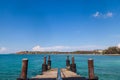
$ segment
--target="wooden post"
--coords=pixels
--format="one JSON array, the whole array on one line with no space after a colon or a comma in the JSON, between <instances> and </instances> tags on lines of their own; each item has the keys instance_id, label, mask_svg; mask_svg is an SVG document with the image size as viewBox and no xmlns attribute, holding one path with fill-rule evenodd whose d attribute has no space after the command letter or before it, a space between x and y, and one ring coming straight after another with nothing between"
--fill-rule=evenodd
<instances>
[{"instance_id":1,"label":"wooden post","mask_svg":"<svg viewBox=\"0 0 120 80\"><path fill-rule=\"evenodd\" d=\"M69 71L70 67L70 63L69 56L67 56L66 63L66 69L68 69Z\"/></svg>"},{"instance_id":2,"label":"wooden post","mask_svg":"<svg viewBox=\"0 0 120 80\"><path fill-rule=\"evenodd\" d=\"M70 66L70 62L69 57L68 55L66 61L66 66Z\"/></svg>"},{"instance_id":3,"label":"wooden post","mask_svg":"<svg viewBox=\"0 0 120 80\"><path fill-rule=\"evenodd\" d=\"M48 60L50 60L50 54L48 57Z\"/></svg>"},{"instance_id":4,"label":"wooden post","mask_svg":"<svg viewBox=\"0 0 120 80\"><path fill-rule=\"evenodd\" d=\"M48 57L48 70L51 69L51 63L50 54Z\"/></svg>"},{"instance_id":5,"label":"wooden post","mask_svg":"<svg viewBox=\"0 0 120 80\"><path fill-rule=\"evenodd\" d=\"M22 66L21 79L27 80L25 79L27 79L27 75L28 63L28 59L26 58L22 60Z\"/></svg>"},{"instance_id":6,"label":"wooden post","mask_svg":"<svg viewBox=\"0 0 120 80\"><path fill-rule=\"evenodd\" d=\"M72 64L70 66L71 71L76 72L76 65L74 59L74 57L72 57Z\"/></svg>"},{"instance_id":7,"label":"wooden post","mask_svg":"<svg viewBox=\"0 0 120 80\"><path fill-rule=\"evenodd\" d=\"M94 73L94 64L93 59L89 59L88 62L88 66L89 78L90 80L95 78Z\"/></svg>"},{"instance_id":8,"label":"wooden post","mask_svg":"<svg viewBox=\"0 0 120 80\"><path fill-rule=\"evenodd\" d=\"M46 57L44 57L44 63L42 65L42 72L47 71L47 66L46 61Z\"/></svg>"},{"instance_id":9,"label":"wooden post","mask_svg":"<svg viewBox=\"0 0 120 80\"><path fill-rule=\"evenodd\" d=\"M46 57L44 57L44 64L46 64Z\"/></svg>"},{"instance_id":10,"label":"wooden post","mask_svg":"<svg viewBox=\"0 0 120 80\"><path fill-rule=\"evenodd\" d=\"M72 58L72 64L74 64L74 55Z\"/></svg>"}]
</instances>

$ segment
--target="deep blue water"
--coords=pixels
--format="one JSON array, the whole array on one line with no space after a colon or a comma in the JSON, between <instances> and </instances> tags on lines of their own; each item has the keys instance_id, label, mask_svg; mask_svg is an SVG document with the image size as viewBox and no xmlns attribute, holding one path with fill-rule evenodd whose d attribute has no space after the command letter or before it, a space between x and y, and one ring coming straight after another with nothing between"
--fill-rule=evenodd
<instances>
[{"instance_id":1,"label":"deep blue water","mask_svg":"<svg viewBox=\"0 0 120 80\"><path fill-rule=\"evenodd\" d=\"M114 56L98 55L76 55L70 54L70 59L73 56L75 56L75 60L77 67L77 73L81 75L82 76L83 76L87 77L88 75L88 66L87 61L89 58L93 58L94 59L95 73L99 78L99 80L120 80L120 56ZM0 57L0 80L15 80L20 76L22 61L23 58L28 58L29 60L28 73L28 77L34 77L36 75L41 73L41 66L43 62L43 57L48 55L40 54L42 55L35 54L37 55L21 55L11 54L7 54L5 55L1 54ZM57 54L52 54L51 56L52 64L52 68L64 68L65 66L66 54L56 55Z\"/></svg>"}]
</instances>

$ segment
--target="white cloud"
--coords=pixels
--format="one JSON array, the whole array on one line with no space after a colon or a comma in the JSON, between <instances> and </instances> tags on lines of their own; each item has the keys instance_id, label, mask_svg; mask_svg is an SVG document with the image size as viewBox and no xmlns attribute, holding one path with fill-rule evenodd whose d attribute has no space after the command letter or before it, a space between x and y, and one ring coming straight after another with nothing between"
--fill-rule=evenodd
<instances>
[{"instance_id":1,"label":"white cloud","mask_svg":"<svg viewBox=\"0 0 120 80\"><path fill-rule=\"evenodd\" d=\"M105 47L93 45L79 46L56 46L46 47L42 47L38 45L32 48L33 51L70 51L83 50L91 50L104 48Z\"/></svg>"},{"instance_id":2,"label":"white cloud","mask_svg":"<svg viewBox=\"0 0 120 80\"><path fill-rule=\"evenodd\" d=\"M69 49L69 47L63 46L58 46L46 47L42 47L38 45L32 48L33 51L62 51L64 49Z\"/></svg>"},{"instance_id":3,"label":"white cloud","mask_svg":"<svg viewBox=\"0 0 120 80\"><path fill-rule=\"evenodd\" d=\"M44 47L43 49L42 47L38 45L34 47L31 49L34 51L44 51Z\"/></svg>"},{"instance_id":4,"label":"white cloud","mask_svg":"<svg viewBox=\"0 0 120 80\"><path fill-rule=\"evenodd\" d=\"M116 46L119 48L120 48L120 43Z\"/></svg>"},{"instance_id":5,"label":"white cloud","mask_svg":"<svg viewBox=\"0 0 120 80\"><path fill-rule=\"evenodd\" d=\"M108 17L112 17L113 15L113 13L111 12L109 12L105 15Z\"/></svg>"},{"instance_id":6,"label":"white cloud","mask_svg":"<svg viewBox=\"0 0 120 80\"><path fill-rule=\"evenodd\" d=\"M99 17L100 15L99 11L98 13L97 11L96 13L92 15L95 17Z\"/></svg>"},{"instance_id":7,"label":"white cloud","mask_svg":"<svg viewBox=\"0 0 120 80\"><path fill-rule=\"evenodd\" d=\"M97 12L93 14L93 17L98 18L96 17L103 18L109 18L113 17L113 13L112 12L102 13L97 11Z\"/></svg>"},{"instance_id":8,"label":"white cloud","mask_svg":"<svg viewBox=\"0 0 120 80\"><path fill-rule=\"evenodd\" d=\"M6 51L7 49L4 47L0 47L0 51L1 53Z\"/></svg>"}]
</instances>

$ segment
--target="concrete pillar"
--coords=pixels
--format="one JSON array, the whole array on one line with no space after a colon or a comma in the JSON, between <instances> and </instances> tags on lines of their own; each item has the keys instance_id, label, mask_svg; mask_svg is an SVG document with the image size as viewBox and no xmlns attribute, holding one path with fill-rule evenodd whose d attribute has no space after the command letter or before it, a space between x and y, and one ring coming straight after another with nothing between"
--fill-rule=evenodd
<instances>
[{"instance_id":1,"label":"concrete pillar","mask_svg":"<svg viewBox=\"0 0 120 80\"><path fill-rule=\"evenodd\" d=\"M22 66L21 79L27 80L25 79L27 79L27 75L28 63L28 58L27 60L26 58L22 60Z\"/></svg>"}]
</instances>

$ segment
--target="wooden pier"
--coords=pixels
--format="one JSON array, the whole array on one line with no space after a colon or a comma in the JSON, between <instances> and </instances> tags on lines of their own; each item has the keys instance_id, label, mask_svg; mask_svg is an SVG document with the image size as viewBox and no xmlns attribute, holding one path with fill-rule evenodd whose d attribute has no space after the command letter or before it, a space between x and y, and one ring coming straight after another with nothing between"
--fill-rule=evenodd
<instances>
[{"instance_id":1,"label":"wooden pier","mask_svg":"<svg viewBox=\"0 0 120 80\"><path fill-rule=\"evenodd\" d=\"M64 68L62 69L61 70L61 77L63 78L76 77L80 77L80 75L78 75L75 73L71 71Z\"/></svg>"},{"instance_id":2,"label":"wooden pier","mask_svg":"<svg viewBox=\"0 0 120 80\"><path fill-rule=\"evenodd\" d=\"M44 57L44 63L42 65L42 74L40 75L36 75L36 76L31 78L27 78L27 73L28 63L28 59L23 59L22 62L22 69L20 78L17 78L17 80L98 80L98 77L95 77L94 72L94 68L93 59L89 59L88 62L88 73L89 77L88 78L84 77L81 76L76 73L77 72L76 67L75 60L74 62L74 57L72 57L72 63L70 64L69 56L67 56L66 63L66 68L60 68L62 69L55 68L51 68L51 64L50 55L47 62L47 65L46 62L46 57Z\"/></svg>"},{"instance_id":3,"label":"wooden pier","mask_svg":"<svg viewBox=\"0 0 120 80\"><path fill-rule=\"evenodd\" d=\"M55 78L56 80L57 76L58 70L56 67L55 69L51 69L42 73L42 75L38 75L34 78L41 78L39 79L46 78Z\"/></svg>"}]
</instances>

